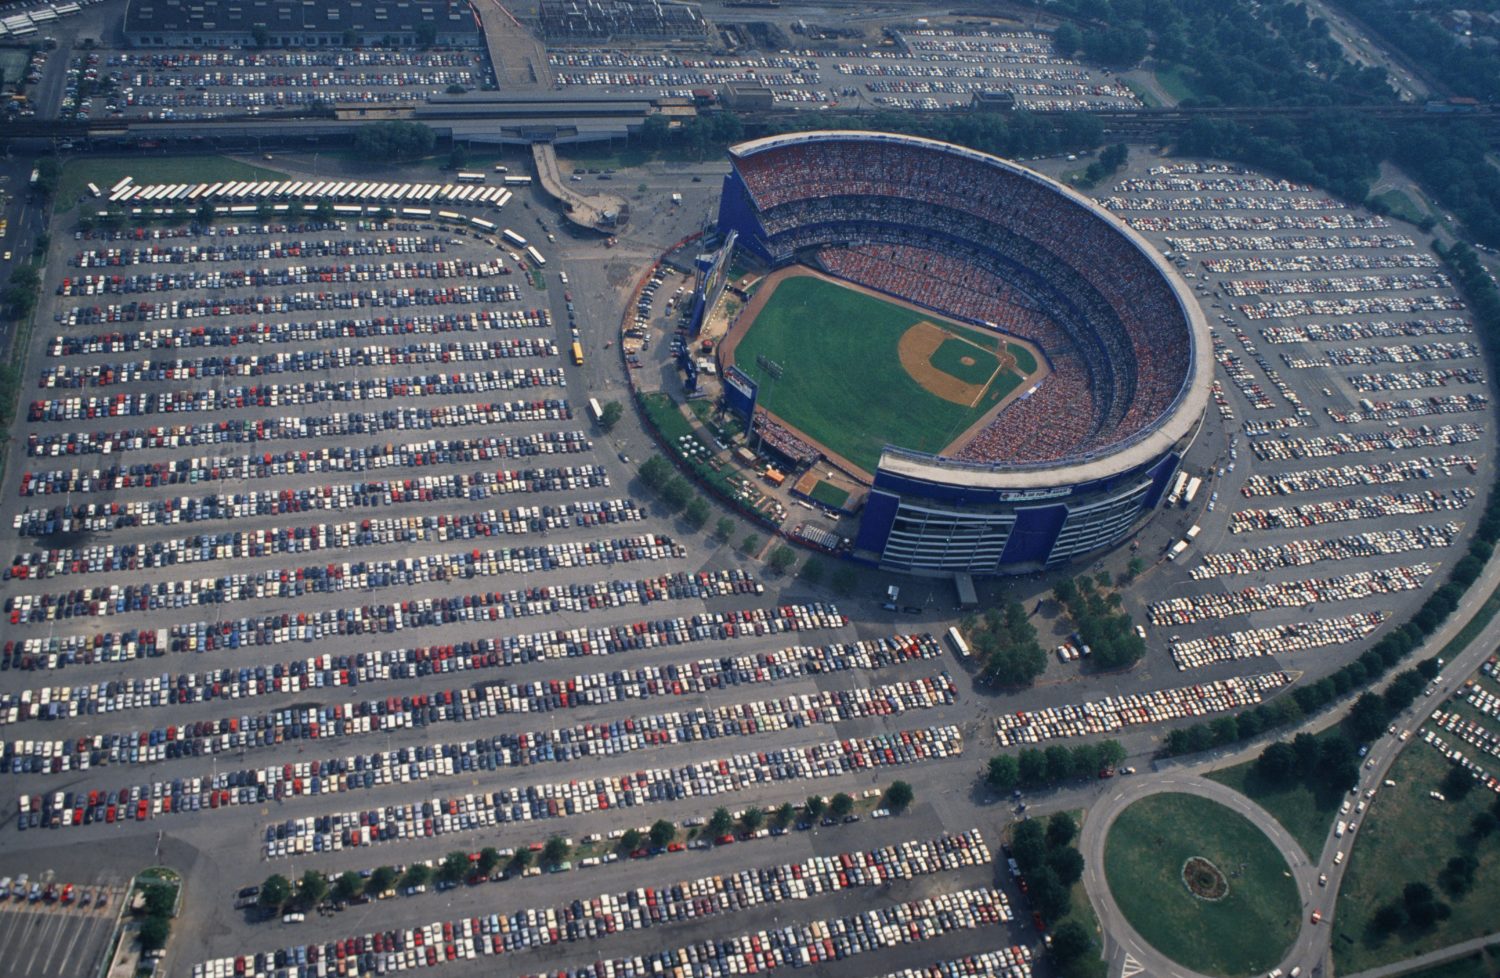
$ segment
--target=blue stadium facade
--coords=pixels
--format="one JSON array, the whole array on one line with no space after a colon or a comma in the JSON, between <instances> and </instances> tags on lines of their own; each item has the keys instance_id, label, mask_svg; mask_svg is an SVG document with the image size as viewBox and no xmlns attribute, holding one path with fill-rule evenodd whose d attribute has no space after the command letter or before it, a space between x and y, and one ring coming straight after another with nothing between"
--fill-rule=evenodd
<instances>
[{"instance_id":1,"label":"blue stadium facade","mask_svg":"<svg viewBox=\"0 0 1500 978\"><path fill-rule=\"evenodd\" d=\"M888 220L812 220L791 225L779 217L768 232L766 214L741 169L756 156L820 142L835 143L847 154L850 143L903 144L941 168L946 160L963 160L971 173L976 162L993 169L997 200L1019 180L1032 195L1042 186L1059 209L1076 221L1080 207L1149 261L1175 299L1172 328L1189 332L1186 361L1179 366L1182 381L1169 405L1147 423L1085 451L1046 461L982 463L922 454L889 445L883 452L855 539L855 551L890 569L914 573L995 575L1033 572L1118 543L1130 535L1161 501L1183 455L1200 428L1213 371L1208 327L1186 284L1146 241L1090 200L1038 174L986 154L915 137L841 131L770 137L731 148L732 169L724 179L718 219L720 233L737 232L740 246L775 268L792 263L822 244L836 245L848 241L901 243L918 231L927 247L949 236L972 247L959 231L936 225L914 228ZM1030 268L1013 261L999 262L1021 284L1048 276L1073 274L1071 257L1048 251L1048 268Z\"/></svg>"}]
</instances>

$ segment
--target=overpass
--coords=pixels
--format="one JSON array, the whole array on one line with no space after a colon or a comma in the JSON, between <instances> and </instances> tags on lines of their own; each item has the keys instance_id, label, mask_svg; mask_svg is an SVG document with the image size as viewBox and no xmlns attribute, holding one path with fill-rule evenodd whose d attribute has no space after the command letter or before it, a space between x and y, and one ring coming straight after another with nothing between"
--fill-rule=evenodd
<instances>
[{"instance_id":1,"label":"overpass","mask_svg":"<svg viewBox=\"0 0 1500 978\"><path fill-rule=\"evenodd\" d=\"M580 226L609 234L628 223L630 212L629 203L622 197L610 194L585 194L572 189L562 177L559 169L554 145L549 142L532 143L532 154L539 181L545 192L559 201L570 221Z\"/></svg>"}]
</instances>

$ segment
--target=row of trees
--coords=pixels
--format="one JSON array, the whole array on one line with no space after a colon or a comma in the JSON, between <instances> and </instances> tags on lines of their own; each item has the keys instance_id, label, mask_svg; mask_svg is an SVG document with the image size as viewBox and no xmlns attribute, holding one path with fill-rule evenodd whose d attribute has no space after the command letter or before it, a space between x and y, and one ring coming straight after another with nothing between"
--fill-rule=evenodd
<instances>
[{"instance_id":1,"label":"row of trees","mask_svg":"<svg viewBox=\"0 0 1500 978\"><path fill-rule=\"evenodd\" d=\"M400 161L416 159L431 153L435 145L435 136L432 130L424 124L400 121L387 121L360 126L354 133L354 149L367 159L379 161Z\"/></svg>"},{"instance_id":2,"label":"row of trees","mask_svg":"<svg viewBox=\"0 0 1500 978\"><path fill-rule=\"evenodd\" d=\"M1064 579L1054 587L1054 595L1067 611L1075 626L1081 643L1089 646L1094 664L1101 669L1117 669L1132 666L1144 656L1146 649L1145 642L1136 631L1130 617L1120 610L1121 598L1118 591L1103 593L1087 575L1072 580Z\"/></svg>"},{"instance_id":3,"label":"row of trees","mask_svg":"<svg viewBox=\"0 0 1500 978\"><path fill-rule=\"evenodd\" d=\"M1195 752L1249 738L1305 718L1355 690L1379 680L1436 631L1458 606L1458 602L1482 572L1500 538L1500 493L1492 486L1466 554L1455 563L1446 583L1431 594L1407 623L1391 630L1356 659L1316 683L1299 686L1288 694L1238 713L1170 732L1163 750L1169 755ZM1470 248L1462 242L1448 249L1434 245L1454 273L1494 367L1496 344L1500 342L1500 294ZM1352 709L1348 729L1352 736L1373 736L1389 719L1411 702L1424 682L1438 673L1438 663L1428 659L1395 679L1384 694L1365 693Z\"/></svg>"},{"instance_id":4,"label":"row of trees","mask_svg":"<svg viewBox=\"0 0 1500 978\"><path fill-rule=\"evenodd\" d=\"M1002 754L991 757L986 774L986 782L997 791L1008 791L1018 788L1041 788L1076 779L1097 777L1101 772L1112 769L1125 760L1126 752L1118 741L1107 740L1068 747L1054 745L1044 749L1026 748L1016 755Z\"/></svg>"}]
</instances>

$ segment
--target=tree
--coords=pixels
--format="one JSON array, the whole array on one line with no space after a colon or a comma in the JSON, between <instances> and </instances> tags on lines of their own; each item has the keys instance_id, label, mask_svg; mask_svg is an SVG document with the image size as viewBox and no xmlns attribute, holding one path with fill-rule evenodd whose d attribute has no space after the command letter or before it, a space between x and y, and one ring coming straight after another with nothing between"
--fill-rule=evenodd
<instances>
[{"instance_id":1,"label":"tree","mask_svg":"<svg viewBox=\"0 0 1500 978\"><path fill-rule=\"evenodd\" d=\"M175 890L171 887L158 883L144 885L140 888L144 901L144 911L149 916L170 917L174 908L176 897Z\"/></svg>"},{"instance_id":2,"label":"tree","mask_svg":"<svg viewBox=\"0 0 1500 978\"><path fill-rule=\"evenodd\" d=\"M854 806L854 800L848 793L840 792L833 796L830 803L830 809L832 814L837 817L842 818L848 815L852 810Z\"/></svg>"},{"instance_id":3,"label":"tree","mask_svg":"<svg viewBox=\"0 0 1500 978\"><path fill-rule=\"evenodd\" d=\"M665 143L670 128L667 119L659 114L651 114L644 119L639 130L639 138L646 147L653 149L658 148Z\"/></svg>"},{"instance_id":4,"label":"tree","mask_svg":"<svg viewBox=\"0 0 1500 978\"><path fill-rule=\"evenodd\" d=\"M549 866L557 866L567 859L570 852L570 846L562 836L554 835L547 840L542 851L542 864Z\"/></svg>"},{"instance_id":5,"label":"tree","mask_svg":"<svg viewBox=\"0 0 1500 978\"><path fill-rule=\"evenodd\" d=\"M742 540L739 546L740 551L747 555L752 555L759 550L761 544L761 540L758 534L751 532Z\"/></svg>"},{"instance_id":6,"label":"tree","mask_svg":"<svg viewBox=\"0 0 1500 978\"><path fill-rule=\"evenodd\" d=\"M1263 751L1254 764L1253 769L1254 775L1268 785L1275 786L1287 785L1296 779L1298 768L1298 760L1297 753L1292 744L1285 742L1278 742L1270 745Z\"/></svg>"},{"instance_id":7,"label":"tree","mask_svg":"<svg viewBox=\"0 0 1500 978\"><path fill-rule=\"evenodd\" d=\"M278 912L290 899L292 895L291 883L283 876L279 874L273 874L262 883L257 902L265 909Z\"/></svg>"},{"instance_id":8,"label":"tree","mask_svg":"<svg viewBox=\"0 0 1500 978\"><path fill-rule=\"evenodd\" d=\"M1069 888L1064 885L1050 866L1044 866L1040 871L1028 874L1029 891L1028 895L1033 906L1042 918L1049 923L1056 921L1067 915L1071 907L1071 896Z\"/></svg>"},{"instance_id":9,"label":"tree","mask_svg":"<svg viewBox=\"0 0 1500 978\"><path fill-rule=\"evenodd\" d=\"M650 840L653 846L658 848L667 847L677 836L677 826L668 819L659 819L652 824L650 831Z\"/></svg>"},{"instance_id":10,"label":"tree","mask_svg":"<svg viewBox=\"0 0 1500 978\"><path fill-rule=\"evenodd\" d=\"M795 552L783 544L778 544L768 555L767 560L774 571L784 574L795 561Z\"/></svg>"},{"instance_id":11,"label":"tree","mask_svg":"<svg viewBox=\"0 0 1500 978\"><path fill-rule=\"evenodd\" d=\"M1407 922L1407 915L1401 903L1391 902L1378 908L1373 918L1374 930L1382 936L1393 934L1405 926Z\"/></svg>"},{"instance_id":12,"label":"tree","mask_svg":"<svg viewBox=\"0 0 1500 978\"><path fill-rule=\"evenodd\" d=\"M332 888L332 895L336 901L348 902L358 895L362 887L363 880L358 873L351 870L343 872L334 882Z\"/></svg>"},{"instance_id":13,"label":"tree","mask_svg":"<svg viewBox=\"0 0 1500 978\"><path fill-rule=\"evenodd\" d=\"M734 525L732 520L727 517L720 517L715 524L714 537L721 542L726 542L732 537L734 530Z\"/></svg>"},{"instance_id":14,"label":"tree","mask_svg":"<svg viewBox=\"0 0 1500 978\"><path fill-rule=\"evenodd\" d=\"M684 510L682 516L684 523L693 531L700 530L706 523L711 513L708 503L700 496L695 495Z\"/></svg>"},{"instance_id":15,"label":"tree","mask_svg":"<svg viewBox=\"0 0 1500 978\"><path fill-rule=\"evenodd\" d=\"M1083 926L1075 920L1070 919L1064 921L1053 931L1050 952L1054 961L1061 970L1074 962L1083 959L1094 947L1093 938Z\"/></svg>"},{"instance_id":16,"label":"tree","mask_svg":"<svg viewBox=\"0 0 1500 978\"><path fill-rule=\"evenodd\" d=\"M658 489L666 484L675 474L670 463L659 455L652 455L640 464L639 473L642 480L648 486L654 489Z\"/></svg>"},{"instance_id":17,"label":"tree","mask_svg":"<svg viewBox=\"0 0 1500 978\"><path fill-rule=\"evenodd\" d=\"M809 818L815 819L819 817L825 809L826 803L822 796L816 795L809 795L804 804L804 808Z\"/></svg>"},{"instance_id":18,"label":"tree","mask_svg":"<svg viewBox=\"0 0 1500 978\"><path fill-rule=\"evenodd\" d=\"M515 851L511 858L511 864L516 870L520 871L526 869L530 864L532 857L530 850L524 847Z\"/></svg>"},{"instance_id":19,"label":"tree","mask_svg":"<svg viewBox=\"0 0 1500 978\"><path fill-rule=\"evenodd\" d=\"M353 142L356 150L364 158L397 161L414 159L431 153L435 144L435 137L431 129L422 124L400 121L388 121L363 125L355 131Z\"/></svg>"},{"instance_id":20,"label":"tree","mask_svg":"<svg viewBox=\"0 0 1500 978\"><path fill-rule=\"evenodd\" d=\"M1029 876L1044 869L1047 852L1042 824L1034 820L1028 820L1017 825L1012 833L1011 845L1012 855L1023 873Z\"/></svg>"},{"instance_id":21,"label":"tree","mask_svg":"<svg viewBox=\"0 0 1500 978\"><path fill-rule=\"evenodd\" d=\"M1464 897L1472 890L1479 865L1478 861L1473 855L1463 854L1450 858L1438 875L1438 883L1446 893L1456 899Z\"/></svg>"},{"instance_id":22,"label":"tree","mask_svg":"<svg viewBox=\"0 0 1500 978\"><path fill-rule=\"evenodd\" d=\"M430 867L423 863L414 863L407 868L399 882L402 887L408 887L425 886L431 881L432 871Z\"/></svg>"},{"instance_id":23,"label":"tree","mask_svg":"<svg viewBox=\"0 0 1500 978\"><path fill-rule=\"evenodd\" d=\"M1482 840L1493 834L1500 825L1500 821L1494 813L1487 811L1481 811L1474 816L1471 822L1470 833L1476 840Z\"/></svg>"},{"instance_id":24,"label":"tree","mask_svg":"<svg viewBox=\"0 0 1500 978\"><path fill-rule=\"evenodd\" d=\"M1019 783L1024 786L1039 786L1048 782L1048 770L1046 757L1042 751L1033 748L1022 750L1018 756Z\"/></svg>"},{"instance_id":25,"label":"tree","mask_svg":"<svg viewBox=\"0 0 1500 978\"><path fill-rule=\"evenodd\" d=\"M820 583L825 573L825 568L821 561L810 558L804 562L799 572L799 576L810 584L816 585Z\"/></svg>"},{"instance_id":26,"label":"tree","mask_svg":"<svg viewBox=\"0 0 1500 978\"><path fill-rule=\"evenodd\" d=\"M329 886L326 876L317 870L308 869L298 883L297 898L299 903L307 907L316 907L328 894Z\"/></svg>"},{"instance_id":27,"label":"tree","mask_svg":"<svg viewBox=\"0 0 1500 978\"><path fill-rule=\"evenodd\" d=\"M1067 812L1058 812L1050 817L1047 823L1045 835L1046 846L1050 849L1060 849L1068 846L1076 836L1078 826Z\"/></svg>"},{"instance_id":28,"label":"tree","mask_svg":"<svg viewBox=\"0 0 1500 978\"><path fill-rule=\"evenodd\" d=\"M910 784L900 779L892 783L886 792L884 800L887 807L896 812L904 811L914 801L914 790Z\"/></svg>"},{"instance_id":29,"label":"tree","mask_svg":"<svg viewBox=\"0 0 1500 978\"><path fill-rule=\"evenodd\" d=\"M1405 885L1402 892L1402 901L1407 915L1412 925L1419 930L1424 930L1434 925L1438 920L1443 919L1449 914L1450 908L1436 899L1435 895L1428 885L1418 882L1412 882Z\"/></svg>"},{"instance_id":30,"label":"tree","mask_svg":"<svg viewBox=\"0 0 1500 978\"><path fill-rule=\"evenodd\" d=\"M1141 574L1145 567L1145 562L1141 557L1136 556L1131 558L1127 565L1123 576L1126 582L1132 581Z\"/></svg>"},{"instance_id":31,"label":"tree","mask_svg":"<svg viewBox=\"0 0 1500 978\"><path fill-rule=\"evenodd\" d=\"M146 918L142 923L138 931L138 937L141 948L144 952L155 951L165 946L170 936L170 921L167 917L153 915Z\"/></svg>"},{"instance_id":32,"label":"tree","mask_svg":"<svg viewBox=\"0 0 1500 978\"><path fill-rule=\"evenodd\" d=\"M467 853L461 850L454 850L445 855L437 870L437 875L440 881L456 883L464 879L468 872L470 863Z\"/></svg>"},{"instance_id":33,"label":"tree","mask_svg":"<svg viewBox=\"0 0 1500 978\"><path fill-rule=\"evenodd\" d=\"M776 811L773 817L775 822L779 826L784 827L791 823L795 817L796 810L794 805L790 802L784 802Z\"/></svg>"},{"instance_id":34,"label":"tree","mask_svg":"<svg viewBox=\"0 0 1500 978\"><path fill-rule=\"evenodd\" d=\"M764 821L764 812L756 806L751 806L741 813L740 822L746 833L752 834L760 829Z\"/></svg>"},{"instance_id":35,"label":"tree","mask_svg":"<svg viewBox=\"0 0 1500 978\"><path fill-rule=\"evenodd\" d=\"M694 491L692 485L680 475L674 473L658 490L661 499L666 509L670 512L676 512L682 510L694 496Z\"/></svg>"},{"instance_id":36,"label":"tree","mask_svg":"<svg viewBox=\"0 0 1500 978\"><path fill-rule=\"evenodd\" d=\"M1053 47L1054 51L1059 57L1068 58L1082 46L1082 37L1077 27L1070 23L1062 23L1052 34Z\"/></svg>"},{"instance_id":37,"label":"tree","mask_svg":"<svg viewBox=\"0 0 1500 978\"><path fill-rule=\"evenodd\" d=\"M1084 860L1079 850L1070 846L1065 846L1049 852L1046 862L1048 867L1055 873L1060 883L1065 887L1071 887L1082 878L1084 867Z\"/></svg>"},{"instance_id":38,"label":"tree","mask_svg":"<svg viewBox=\"0 0 1500 978\"><path fill-rule=\"evenodd\" d=\"M451 95L456 95L463 94L467 91L461 83L455 82L447 86L444 93Z\"/></svg>"},{"instance_id":39,"label":"tree","mask_svg":"<svg viewBox=\"0 0 1500 978\"><path fill-rule=\"evenodd\" d=\"M708 831L715 837L719 837L728 833L733 824L733 817L726 807L720 806L713 811L707 824Z\"/></svg>"},{"instance_id":40,"label":"tree","mask_svg":"<svg viewBox=\"0 0 1500 978\"><path fill-rule=\"evenodd\" d=\"M366 882L366 892L375 897L393 888L397 878L396 870L389 866L382 866L375 869Z\"/></svg>"},{"instance_id":41,"label":"tree","mask_svg":"<svg viewBox=\"0 0 1500 978\"><path fill-rule=\"evenodd\" d=\"M1449 768L1442 781L1442 793L1451 801L1457 802L1467 797L1473 787L1474 781L1472 776L1460 766L1453 764Z\"/></svg>"},{"instance_id":42,"label":"tree","mask_svg":"<svg viewBox=\"0 0 1500 978\"><path fill-rule=\"evenodd\" d=\"M491 845L480 850L479 858L475 865L477 873L482 876L489 877L500 864L502 858L496 848Z\"/></svg>"},{"instance_id":43,"label":"tree","mask_svg":"<svg viewBox=\"0 0 1500 978\"><path fill-rule=\"evenodd\" d=\"M636 828L630 828L625 830L624 834L621 836L620 847L623 851L632 852L641 847L642 833Z\"/></svg>"},{"instance_id":44,"label":"tree","mask_svg":"<svg viewBox=\"0 0 1500 978\"><path fill-rule=\"evenodd\" d=\"M599 424L602 429L607 432L612 431L621 419L623 415L623 407L620 402L612 400L604 404L601 410Z\"/></svg>"},{"instance_id":45,"label":"tree","mask_svg":"<svg viewBox=\"0 0 1500 978\"><path fill-rule=\"evenodd\" d=\"M990 759L986 777L987 783L993 788L999 791L1008 791L1014 789L1020 781L1019 765L1015 757L1008 755L996 755Z\"/></svg>"}]
</instances>

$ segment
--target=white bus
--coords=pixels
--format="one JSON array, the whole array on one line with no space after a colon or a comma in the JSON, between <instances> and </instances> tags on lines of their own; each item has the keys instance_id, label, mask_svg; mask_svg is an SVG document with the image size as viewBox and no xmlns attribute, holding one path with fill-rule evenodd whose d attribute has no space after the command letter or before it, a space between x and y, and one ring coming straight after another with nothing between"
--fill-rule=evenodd
<instances>
[{"instance_id":1,"label":"white bus","mask_svg":"<svg viewBox=\"0 0 1500 978\"><path fill-rule=\"evenodd\" d=\"M99 187L90 181L87 186L87 187L92 197L97 198L101 197L101 191Z\"/></svg>"},{"instance_id":2,"label":"white bus","mask_svg":"<svg viewBox=\"0 0 1500 978\"><path fill-rule=\"evenodd\" d=\"M486 174L482 172L472 171L461 171L456 174L456 181L461 184L483 184L486 180Z\"/></svg>"},{"instance_id":3,"label":"white bus","mask_svg":"<svg viewBox=\"0 0 1500 978\"><path fill-rule=\"evenodd\" d=\"M1194 476L1190 479L1183 497L1183 503L1184 507L1191 505L1198 491L1202 484L1202 478Z\"/></svg>"},{"instance_id":4,"label":"white bus","mask_svg":"<svg viewBox=\"0 0 1500 978\"><path fill-rule=\"evenodd\" d=\"M546 264L546 260L534 246L527 246L526 251L538 267L542 267Z\"/></svg>"},{"instance_id":5,"label":"white bus","mask_svg":"<svg viewBox=\"0 0 1500 978\"><path fill-rule=\"evenodd\" d=\"M602 408L597 399L590 397L588 403L590 413L596 423L602 423Z\"/></svg>"},{"instance_id":6,"label":"white bus","mask_svg":"<svg viewBox=\"0 0 1500 978\"><path fill-rule=\"evenodd\" d=\"M491 222L478 217L471 217L469 222L487 232L492 233L496 232L497 226Z\"/></svg>"},{"instance_id":7,"label":"white bus","mask_svg":"<svg viewBox=\"0 0 1500 978\"><path fill-rule=\"evenodd\" d=\"M971 654L969 647L961 634L956 627L950 627L947 631L946 635L955 652L963 659L968 659Z\"/></svg>"},{"instance_id":8,"label":"white bus","mask_svg":"<svg viewBox=\"0 0 1500 978\"><path fill-rule=\"evenodd\" d=\"M504 184L511 187L520 186L529 186L532 182L531 176L522 175L518 176L508 175L504 177Z\"/></svg>"},{"instance_id":9,"label":"white bus","mask_svg":"<svg viewBox=\"0 0 1500 978\"><path fill-rule=\"evenodd\" d=\"M512 230L508 228L502 231L502 238L518 247L525 248L528 243L526 239Z\"/></svg>"}]
</instances>

